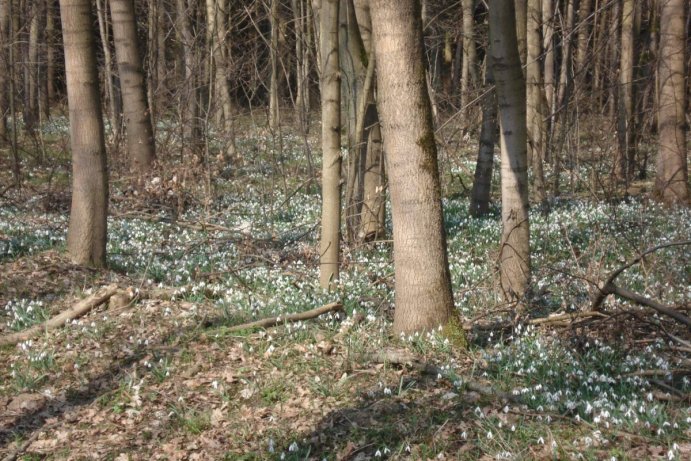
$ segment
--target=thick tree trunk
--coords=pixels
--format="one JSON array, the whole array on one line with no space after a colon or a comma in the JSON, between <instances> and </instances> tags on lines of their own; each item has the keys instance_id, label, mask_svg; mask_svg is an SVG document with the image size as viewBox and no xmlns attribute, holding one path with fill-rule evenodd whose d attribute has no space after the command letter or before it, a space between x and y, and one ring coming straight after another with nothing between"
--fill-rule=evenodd
<instances>
[{"instance_id":1,"label":"thick tree trunk","mask_svg":"<svg viewBox=\"0 0 691 461\"><path fill-rule=\"evenodd\" d=\"M633 71L634 67L634 38L635 0L623 0L621 23L621 49L619 73L618 118L618 132L619 146L615 160L614 171L616 179L628 185L632 175L636 149L635 140L634 91Z\"/></svg>"},{"instance_id":2,"label":"thick tree trunk","mask_svg":"<svg viewBox=\"0 0 691 461\"><path fill-rule=\"evenodd\" d=\"M499 106L501 161L502 216L502 234L499 257L501 285L505 298L510 301L520 301L525 294L530 280L530 261L528 199L526 111L525 106L526 93L525 84L521 70L514 18L513 3L500 0L493 0L490 4L489 14L490 28L490 50Z\"/></svg>"},{"instance_id":3,"label":"thick tree trunk","mask_svg":"<svg viewBox=\"0 0 691 461\"><path fill-rule=\"evenodd\" d=\"M526 79L527 89L526 94L527 98L526 111L528 135L528 144L529 148L528 157L532 165L534 180L534 190L535 200L542 205L546 199L546 191L543 165L547 151L547 142L545 121L546 117L544 107L543 80L540 59L542 52L541 30L542 24L540 0L528 0L527 35L527 50Z\"/></svg>"},{"instance_id":4,"label":"thick tree trunk","mask_svg":"<svg viewBox=\"0 0 691 461\"><path fill-rule=\"evenodd\" d=\"M155 158L155 145L151 119L147 101L147 96L142 61L139 53L133 0L110 0L113 29L113 35L120 78L123 102L123 112L127 138L127 143L130 159L130 171L139 174L145 173L150 170Z\"/></svg>"},{"instance_id":5,"label":"thick tree trunk","mask_svg":"<svg viewBox=\"0 0 691 461\"><path fill-rule=\"evenodd\" d=\"M339 0L323 0L319 14L320 28L320 55L322 60L321 73L322 137L323 164L322 171L322 212L320 254L320 285L324 288L329 288L338 277L339 271L340 226L341 202L341 156L340 141L341 123L340 102L341 98L338 31L339 19Z\"/></svg>"},{"instance_id":6,"label":"thick tree trunk","mask_svg":"<svg viewBox=\"0 0 691 461\"><path fill-rule=\"evenodd\" d=\"M430 99L427 91L423 52L422 17L418 1L412 0L392 2L386 0L371 0L371 9L374 46L377 63L378 105L390 180L393 220L394 226L395 312L393 330L398 333L433 329L450 321L454 307L449 274L436 148Z\"/></svg>"},{"instance_id":7,"label":"thick tree trunk","mask_svg":"<svg viewBox=\"0 0 691 461\"><path fill-rule=\"evenodd\" d=\"M492 72L491 54L487 54L486 63L486 92L482 100L482 121L478 153L470 204L469 212L473 217L485 216L489 211L491 184L494 161L494 149L496 142L497 120L497 102L494 79Z\"/></svg>"},{"instance_id":8,"label":"thick tree trunk","mask_svg":"<svg viewBox=\"0 0 691 461\"><path fill-rule=\"evenodd\" d=\"M659 141L655 187L656 195L667 205L685 205L689 203L685 110L686 106L685 75L685 29L684 25L685 11L685 0L662 0L661 5L660 26L660 48L658 66L659 92L658 103L658 129Z\"/></svg>"},{"instance_id":9,"label":"thick tree trunk","mask_svg":"<svg viewBox=\"0 0 691 461\"><path fill-rule=\"evenodd\" d=\"M94 38L90 0L60 0L69 111L73 177L72 200L67 241L68 252L75 263L99 267L106 266L106 256L108 185L105 146Z\"/></svg>"}]
</instances>

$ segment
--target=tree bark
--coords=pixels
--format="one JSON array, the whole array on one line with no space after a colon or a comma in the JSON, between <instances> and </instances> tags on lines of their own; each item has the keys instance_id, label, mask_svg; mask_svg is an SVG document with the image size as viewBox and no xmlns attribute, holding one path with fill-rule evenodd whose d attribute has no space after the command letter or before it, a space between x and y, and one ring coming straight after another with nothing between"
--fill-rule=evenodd
<instances>
[{"instance_id":1,"label":"tree bark","mask_svg":"<svg viewBox=\"0 0 691 461\"><path fill-rule=\"evenodd\" d=\"M122 91L124 120L127 138L127 143L130 159L130 171L139 175L149 171L155 159L155 145L152 124L148 104L142 60L139 53L133 0L110 0L113 29L113 35Z\"/></svg>"},{"instance_id":2,"label":"tree bark","mask_svg":"<svg viewBox=\"0 0 691 461\"><path fill-rule=\"evenodd\" d=\"M322 211L320 253L320 285L324 288L329 288L339 276L339 261L341 198L341 146L340 142L341 122L340 103L341 99L338 28L339 22L339 0L323 0L319 14L320 27L321 85L323 167L322 168Z\"/></svg>"},{"instance_id":3,"label":"tree bark","mask_svg":"<svg viewBox=\"0 0 691 461\"><path fill-rule=\"evenodd\" d=\"M634 38L635 0L623 0L621 22L621 49L619 73L618 118L617 126L619 146L615 160L614 171L617 180L628 185L632 175L636 150L635 141L634 91L633 71L634 65Z\"/></svg>"},{"instance_id":4,"label":"tree bark","mask_svg":"<svg viewBox=\"0 0 691 461\"><path fill-rule=\"evenodd\" d=\"M547 105L546 112L549 116L549 125L547 131L551 132L553 121L555 106L555 60L554 37L554 6L552 0L542 0L542 27L544 55L544 84L545 98Z\"/></svg>"},{"instance_id":5,"label":"tree bark","mask_svg":"<svg viewBox=\"0 0 691 461\"><path fill-rule=\"evenodd\" d=\"M279 0L271 0L270 13L271 32L270 49L270 65L271 69L270 86L269 90L270 94L269 105L269 125L272 130L278 129L280 119L279 108L278 78L279 56Z\"/></svg>"},{"instance_id":6,"label":"tree bark","mask_svg":"<svg viewBox=\"0 0 691 461\"><path fill-rule=\"evenodd\" d=\"M468 104L471 89L472 85L477 83L478 78L477 73L477 54L475 42L474 25L474 18L475 0L462 0L462 5L463 37L462 42L463 56L461 72L461 109L464 115L462 124L468 127L467 117L469 113Z\"/></svg>"},{"instance_id":7,"label":"tree bark","mask_svg":"<svg viewBox=\"0 0 691 461\"><path fill-rule=\"evenodd\" d=\"M199 117L200 113L197 92L197 75L199 71L196 60L194 44L195 40L192 31L190 17L192 7L188 7L187 0L176 0L176 33L181 44L183 71L181 76L185 79L180 86L180 97L179 108L182 131L182 155L188 154L195 155L199 153L201 141L200 139L201 133Z\"/></svg>"},{"instance_id":8,"label":"tree bark","mask_svg":"<svg viewBox=\"0 0 691 461\"><path fill-rule=\"evenodd\" d=\"M502 218L502 234L499 259L501 286L505 298L510 301L520 301L525 294L530 280L530 262L528 198L526 111L526 87L520 65L514 18L513 3L500 0L493 0L490 4L489 14L490 28L490 50L499 106L501 161Z\"/></svg>"},{"instance_id":9,"label":"tree bark","mask_svg":"<svg viewBox=\"0 0 691 461\"><path fill-rule=\"evenodd\" d=\"M109 115L112 132L114 139L119 139L120 135L121 121L121 111L119 95L115 90L114 83L112 56L110 45L110 37L105 0L96 0L97 15L101 42L104 58L104 78L107 94Z\"/></svg>"},{"instance_id":10,"label":"tree bark","mask_svg":"<svg viewBox=\"0 0 691 461\"><path fill-rule=\"evenodd\" d=\"M542 54L542 47L541 32L542 22L540 0L528 0L527 37L526 89L527 102L526 107L526 112L528 135L528 157L532 165L534 178L534 190L535 200L542 205L546 199L546 192L543 163L546 158L547 148L547 142L545 122L546 118L544 107L543 80L540 58Z\"/></svg>"},{"instance_id":11,"label":"tree bark","mask_svg":"<svg viewBox=\"0 0 691 461\"><path fill-rule=\"evenodd\" d=\"M470 204L469 212L473 217L485 216L489 211L490 197L494 155L494 149L496 142L497 120L497 102L494 78L492 72L491 53L486 56L486 92L482 100L482 121L478 153Z\"/></svg>"},{"instance_id":12,"label":"tree bark","mask_svg":"<svg viewBox=\"0 0 691 461\"><path fill-rule=\"evenodd\" d=\"M0 143L4 144L8 138L8 134L7 117L9 113L9 80L13 77L10 73L9 56L7 45L10 43L9 24L10 19L9 12L9 2L12 0L0 0L0 43L3 43L0 47Z\"/></svg>"},{"instance_id":13,"label":"tree bark","mask_svg":"<svg viewBox=\"0 0 691 461\"><path fill-rule=\"evenodd\" d=\"M70 137L72 153L72 201L67 240L67 247L71 258L76 264L104 267L106 263L108 188L106 157L94 37L91 18L91 0L60 0L70 124Z\"/></svg>"},{"instance_id":14,"label":"tree bark","mask_svg":"<svg viewBox=\"0 0 691 461\"><path fill-rule=\"evenodd\" d=\"M391 2L387 0L371 0L373 38L377 67L378 105L389 173L394 228L395 310L393 331L399 333L433 329L450 321L454 304L450 282L436 148L430 99L426 86L426 75L423 57L422 17L419 3L414 0Z\"/></svg>"},{"instance_id":15,"label":"tree bark","mask_svg":"<svg viewBox=\"0 0 691 461\"><path fill-rule=\"evenodd\" d=\"M685 111L686 106L685 75L685 33L684 20L685 16L685 0L662 0L660 20L660 44L658 66L659 94L658 99L658 131L659 141L657 163L657 174L655 184L655 193L666 205L687 205L689 201Z\"/></svg>"},{"instance_id":16,"label":"tree bark","mask_svg":"<svg viewBox=\"0 0 691 461\"><path fill-rule=\"evenodd\" d=\"M522 68L525 68L527 60L527 24L528 18L527 14L528 0L515 0L515 25L518 49L519 51L519 56Z\"/></svg>"}]
</instances>

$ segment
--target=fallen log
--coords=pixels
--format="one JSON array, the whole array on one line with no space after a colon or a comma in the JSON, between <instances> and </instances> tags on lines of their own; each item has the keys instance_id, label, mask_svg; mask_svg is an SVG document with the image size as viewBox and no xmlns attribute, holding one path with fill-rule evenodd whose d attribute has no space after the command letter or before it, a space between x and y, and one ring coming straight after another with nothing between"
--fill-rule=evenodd
<instances>
[{"instance_id":1,"label":"fallen log","mask_svg":"<svg viewBox=\"0 0 691 461\"><path fill-rule=\"evenodd\" d=\"M105 287L77 303L71 307L41 324L36 325L22 331L8 335L0 337L0 347L16 344L33 338L37 336L42 332L46 332L62 326L67 322L82 316L97 306L107 301L114 295L120 291L117 285L113 284Z\"/></svg>"},{"instance_id":2,"label":"fallen log","mask_svg":"<svg viewBox=\"0 0 691 461\"><path fill-rule=\"evenodd\" d=\"M259 328L269 328L281 324L292 323L300 321L312 319L329 312L341 311L343 307L341 303L335 302L304 312L268 318L229 327L226 331L229 332L235 332L249 330L253 330Z\"/></svg>"}]
</instances>

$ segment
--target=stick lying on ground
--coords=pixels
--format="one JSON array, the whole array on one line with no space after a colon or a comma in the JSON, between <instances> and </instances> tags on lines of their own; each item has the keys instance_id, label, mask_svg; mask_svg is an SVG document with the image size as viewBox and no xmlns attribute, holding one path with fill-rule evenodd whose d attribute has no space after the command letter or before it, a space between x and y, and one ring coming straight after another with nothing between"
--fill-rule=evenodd
<instances>
[{"instance_id":1,"label":"stick lying on ground","mask_svg":"<svg viewBox=\"0 0 691 461\"><path fill-rule=\"evenodd\" d=\"M97 306L105 302L114 295L120 291L117 285L112 284L103 288L64 311L41 324L36 325L20 332L0 337L0 347L8 345L13 345L30 339L38 335L42 332L48 331L64 325L68 321L82 316Z\"/></svg>"},{"instance_id":2,"label":"stick lying on ground","mask_svg":"<svg viewBox=\"0 0 691 461\"><path fill-rule=\"evenodd\" d=\"M603 283L598 284L598 291L594 298L591 309L593 311L599 311L604 299L611 294L618 296L641 305L649 307L660 313L672 318L685 325L691 330L691 319L671 306L667 306L641 295L620 287L614 284L614 280L623 272L627 269L640 262L645 256L654 252L660 249L676 246L682 246L691 245L691 240L686 241L672 242L653 247L645 251L631 261L612 272Z\"/></svg>"},{"instance_id":3,"label":"stick lying on ground","mask_svg":"<svg viewBox=\"0 0 691 461\"><path fill-rule=\"evenodd\" d=\"M269 328L280 324L297 322L314 318L326 313L336 311L340 311L344 308L341 303L335 302L304 312L269 318L233 326L228 328L227 332L234 332L259 328Z\"/></svg>"}]
</instances>

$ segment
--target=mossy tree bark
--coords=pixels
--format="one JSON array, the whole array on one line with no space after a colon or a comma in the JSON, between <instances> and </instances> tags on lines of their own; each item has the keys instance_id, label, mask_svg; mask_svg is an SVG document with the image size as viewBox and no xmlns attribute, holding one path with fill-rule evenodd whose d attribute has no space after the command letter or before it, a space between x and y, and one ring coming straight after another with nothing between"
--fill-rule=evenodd
<instances>
[{"instance_id":1,"label":"mossy tree bark","mask_svg":"<svg viewBox=\"0 0 691 461\"><path fill-rule=\"evenodd\" d=\"M378 104L390 183L393 223L395 286L395 312L393 329L395 333L428 330L448 323L452 317L453 301L448 264L435 139L430 98L427 89L423 53L422 17L419 2L415 0L391 2L387 0L371 0L372 29L377 69Z\"/></svg>"},{"instance_id":2,"label":"mossy tree bark","mask_svg":"<svg viewBox=\"0 0 691 461\"><path fill-rule=\"evenodd\" d=\"M108 185L103 123L101 110L91 5L91 0L60 0L70 125L70 140L72 152L72 200L67 240L68 251L73 261L78 264L100 267L106 266L106 258Z\"/></svg>"}]
</instances>

